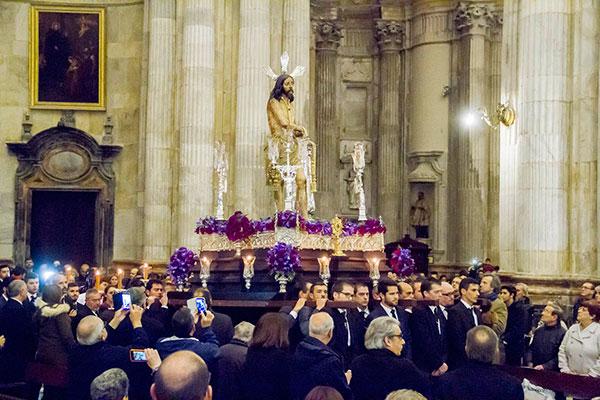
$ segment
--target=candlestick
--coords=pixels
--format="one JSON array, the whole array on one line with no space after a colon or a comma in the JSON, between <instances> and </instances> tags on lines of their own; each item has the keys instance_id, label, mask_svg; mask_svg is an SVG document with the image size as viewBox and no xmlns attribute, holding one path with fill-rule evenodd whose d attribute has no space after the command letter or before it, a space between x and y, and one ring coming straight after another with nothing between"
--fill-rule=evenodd
<instances>
[{"instance_id":1,"label":"candlestick","mask_svg":"<svg viewBox=\"0 0 600 400\"><path fill-rule=\"evenodd\" d=\"M146 281L148 280L148 271L153 268L146 263L145 263L140 267L142 270L143 276L143 280Z\"/></svg>"},{"instance_id":2,"label":"candlestick","mask_svg":"<svg viewBox=\"0 0 600 400\"><path fill-rule=\"evenodd\" d=\"M97 270L95 273L95 288L98 290L100 290L101 275L100 271Z\"/></svg>"},{"instance_id":3,"label":"candlestick","mask_svg":"<svg viewBox=\"0 0 600 400\"><path fill-rule=\"evenodd\" d=\"M254 276L254 269L253 265L257 257L252 254L243 257L244 268L243 271L243 277L245 281L245 285L246 289L250 289L251 285L251 281Z\"/></svg>"},{"instance_id":4,"label":"candlestick","mask_svg":"<svg viewBox=\"0 0 600 400\"><path fill-rule=\"evenodd\" d=\"M118 281L117 288L119 289L123 289L123 279L124 273L122 269L118 269L117 273Z\"/></svg>"}]
</instances>

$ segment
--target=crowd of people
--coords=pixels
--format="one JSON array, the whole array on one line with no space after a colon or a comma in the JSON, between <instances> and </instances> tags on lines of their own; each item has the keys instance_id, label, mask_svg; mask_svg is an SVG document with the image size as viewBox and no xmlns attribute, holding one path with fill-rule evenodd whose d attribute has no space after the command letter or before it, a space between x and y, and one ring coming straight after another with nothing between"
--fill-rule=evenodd
<instances>
[{"instance_id":1,"label":"crowd of people","mask_svg":"<svg viewBox=\"0 0 600 400\"><path fill-rule=\"evenodd\" d=\"M200 287L192 295L206 299L207 311L171 305L166 294L175 287L153 275L144 280L135 269L123 280L109 278L97 283L88 264L68 273L58 265L41 280L30 262L24 267L0 266L0 392L36 400L43 392L43 399L143 399L292 400L499 399L524 399L522 382L494 365L500 363L600 378L600 287L585 281L574 307L571 327L558 302L547 302L538 322L534 320L526 284L502 285L495 271L472 276L465 272L452 277L416 276L407 282L391 274L380 280L374 289L364 282L336 281L330 287L322 281L309 282L297 279L296 302L275 312L264 313L255 325L245 320L235 325L227 314L213 311L210 290ZM64 372L68 385L31 378L41 371ZM132 304L121 307L119 294L126 290ZM353 306L337 309L340 301Z\"/></svg>"}]
</instances>

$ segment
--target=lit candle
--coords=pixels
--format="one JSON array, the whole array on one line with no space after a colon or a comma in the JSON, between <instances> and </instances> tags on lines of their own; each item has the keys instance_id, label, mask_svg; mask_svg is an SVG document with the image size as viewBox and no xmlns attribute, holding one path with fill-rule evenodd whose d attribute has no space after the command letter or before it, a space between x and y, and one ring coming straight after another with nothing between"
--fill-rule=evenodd
<instances>
[{"instance_id":1,"label":"lit candle","mask_svg":"<svg viewBox=\"0 0 600 400\"><path fill-rule=\"evenodd\" d=\"M118 280L118 284L117 288L120 289L124 288L123 287L123 277L124 273L122 269L118 269L117 274Z\"/></svg>"},{"instance_id":2,"label":"lit candle","mask_svg":"<svg viewBox=\"0 0 600 400\"><path fill-rule=\"evenodd\" d=\"M71 266L67 266L66 269L67 277L67 281L68 283L72 282L72 278L73 278L72 274L72 270Z\"/></svg>"},{"instance_id":3,"label":"lit candle","mask_svg":"<svg viewBox=\"0 0 600 400\"><path fill-rule=\"evenodd\" d=\"M101 275L100 271L98 270L96 270L95 277L95 287L98 291L100 289Z\"/></svg>"},{"instance_id":4,"label":"lit candle","mask_svg":"<svg viewBox=\"0 0 600 400\"><path fill-rule=\"evenodd\" d=\"M144 280L148 280L148 270L152 268L146 263L145 262L141 268L143 273L143 278Z\"/></svg>"}]
</instances>

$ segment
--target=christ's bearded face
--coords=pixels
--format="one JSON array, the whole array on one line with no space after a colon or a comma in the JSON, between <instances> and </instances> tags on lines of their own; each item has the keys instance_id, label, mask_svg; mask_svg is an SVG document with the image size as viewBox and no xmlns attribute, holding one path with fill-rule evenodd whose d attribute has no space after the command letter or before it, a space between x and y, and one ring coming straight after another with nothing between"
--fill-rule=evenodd
<instances>
[{"instance_id":1,"label":"christ's bearded face","mask_svg":"<svg viewBox=\"0 0 600 400\"><path fill-rule=\"evenodd\" d=\"M294 81L292 77L287 77L289 78L286 78L283 84L283 90L285 94L288 98L293 97L294 87Z\"/></svg>"}]
</instances>

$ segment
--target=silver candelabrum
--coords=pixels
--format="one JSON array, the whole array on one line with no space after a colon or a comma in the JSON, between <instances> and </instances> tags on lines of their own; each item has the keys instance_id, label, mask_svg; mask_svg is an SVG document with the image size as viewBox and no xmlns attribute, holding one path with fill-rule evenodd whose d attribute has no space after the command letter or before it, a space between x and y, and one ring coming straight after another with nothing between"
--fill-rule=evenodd
<instances>
[{"instance_id":1,"label":"silver candelabrum","mask_svg":"<svg viewBox=\"0 0 600 400\"><path fill-rule=\"evenodd\" d=\"M278 150L271 154L271 162L273 166L280 174L284 182L284 189L285 193L284 208L286 210L295 210L296 185L295 187L297 171L302 165L291 165L292 138L290 134L288 139L285 144L286 164L281 165L277 164ZM278 145L274 144L272 145L276 146Z\"/></svg>"},{"instance_id":2,"label":"silver candelabrum","mask_svg":"<svg viewBox=\"0 0 600 400\"><path fill-rule=\"evenodd\" d=\"M227 184L228 162L225 148L225 144L221 142L217 142L215 149L214 162L214 168L217 174L218 180L217 194L216 217L217 220L224 220L224 195L227 191Z\"/></svg>"},{"instance_id":3,"label":"silver candelabrum","mask_svg":"<svg viewBox=\"0 0 600 400\"><path fill-rule=\"evenodd\" d=\"M358 221L367 221L364 187L363 182L363 178L365 166L365 150L364 146L362 142L356 142L354 146L354 150L352 154L353 168L355 173L354 184L356 192L358 192L359 202L359 212Z\"/></svg>"}]
</instances>

